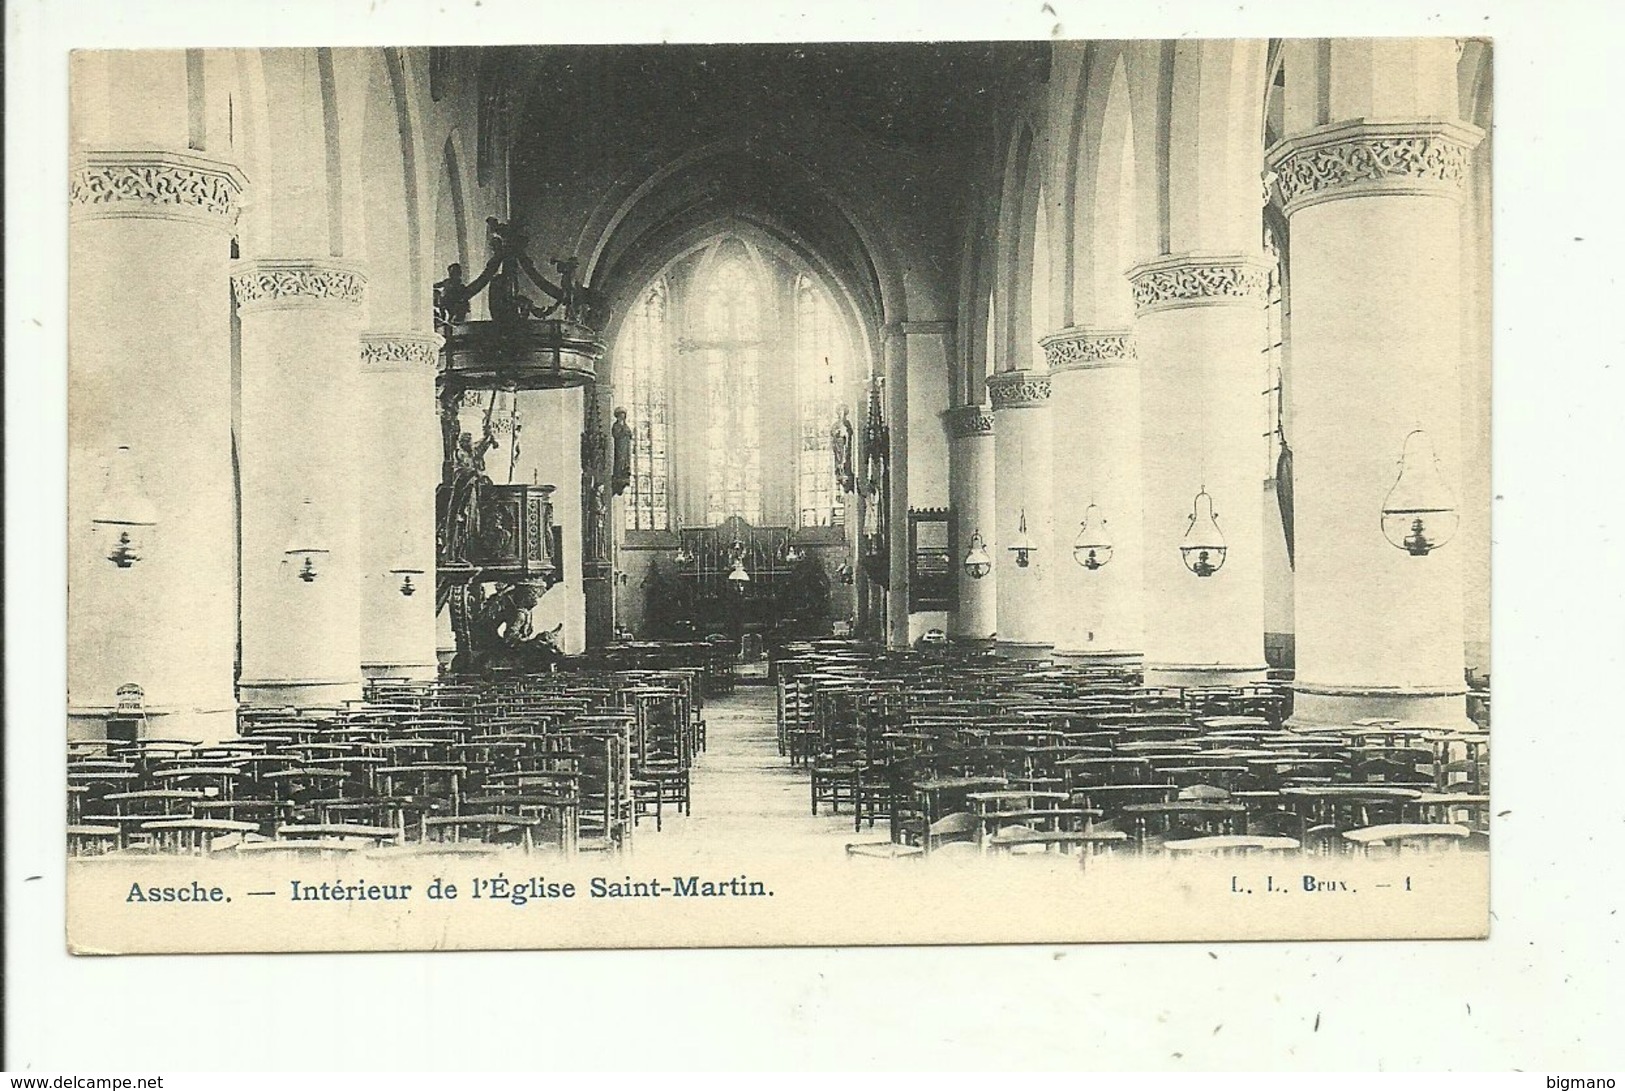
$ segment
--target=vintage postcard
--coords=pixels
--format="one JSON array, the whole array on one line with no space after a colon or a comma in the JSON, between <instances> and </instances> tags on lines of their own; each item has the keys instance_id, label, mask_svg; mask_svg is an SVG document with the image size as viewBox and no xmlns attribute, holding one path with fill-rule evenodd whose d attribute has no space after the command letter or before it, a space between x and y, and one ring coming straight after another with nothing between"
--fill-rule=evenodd
<instances>
[{"instance_id":1,"label":"vintage postcard","mask_svg":"<svg viewBox=\"0 0 1625 1091\"><path fill-rule=\"evenodd\" d=\"M653 947L1479 937L1489 932L1492 42L1478 38L1197 39L84 50L71 60L66 844L68 945L76 953Z\"/></svg>"}]
</instances>

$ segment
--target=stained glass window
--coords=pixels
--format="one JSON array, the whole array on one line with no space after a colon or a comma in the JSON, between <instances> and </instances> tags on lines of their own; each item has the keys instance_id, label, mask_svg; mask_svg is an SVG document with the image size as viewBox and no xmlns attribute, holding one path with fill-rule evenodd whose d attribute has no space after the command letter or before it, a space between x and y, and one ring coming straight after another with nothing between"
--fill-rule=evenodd
<instances>
[{"instance_id":1,"label":"stained glass window","mask_svg":"<svg viewBox=\"0 0 1625 1091\"><path fill-rule=\"evenodd\" d=\"M801 274L796 281L795 357L799 416L798 468L799 526L804 527L839 526L842 522L842 509L835 481L831 433L844 402L848 371L848 344L829 295L809 277Z\"/></svg>"},{"instance_id":2,"label":"stained glass window","mask_svg":"<svg viewBox=\"0 0 1625 1091\"><path fill-rule=\"evenodd\" d=\"M668 335L666 324L669 297L665 280L657 280L642 297L619 340L617 360L626 373L628 424L632 430L632 479L627 492L627 527L637 530L665 530L671 528L668 503L669 453L668 403L666 378Z\"/></svg>"},{"instance_id":3,"label":"stained glass window","mask_svg":"<svg viewBox=\"0 0 1625 1091\"><path fill-rule=\"evenodd\" d=\"M719 252L696 298L699 336L696 345L706 386L708 463L706 518L712 526L735 514L754 524L761 522L762 505L759 396L764 336L764 286L750 256L737 243Z\"/></svg>"}]
</instances>

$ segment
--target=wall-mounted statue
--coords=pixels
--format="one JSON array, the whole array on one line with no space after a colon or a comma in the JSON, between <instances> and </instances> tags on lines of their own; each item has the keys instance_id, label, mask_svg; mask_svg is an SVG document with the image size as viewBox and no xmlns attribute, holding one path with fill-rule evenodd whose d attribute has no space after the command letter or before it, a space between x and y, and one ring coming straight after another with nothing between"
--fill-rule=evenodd
<instances>
[{"instance_id":1,"label":"wall-mounted statue","mask_svg":"<svg viewBox=\"0 0 1625 1091\"><path fill-rule=\"evenodd\" d=\"M442 513L439 531L440 556L444 562L469 563L469 544L480 536L480 500L484 486L490 484L485 465L485 455L498 444L488 415L481 441L476 445L467 431L460 434L452 451L448 472L448 486L446 508Z\"/></svg>"},{"instance_id":2,"label":"wall-mounted statue","mask_svg":"<svg viewBox=\"0 0 1625 1091\"><path fill-rule=\"evenodd\" d=\"M632 446L633 432L628 423L626 408L617 408L614 412L614 420L611 431L612 437L613 459L611 481L612 493L617 496L621 495L629 485L632 477Z\"/></svg>"},{"instance_id":3,"label":"wall-mounted statue","mask_svg":"<svg viewBox=\"0 0 1625 1091\"><path fill-rule=\"evenodd\" d=\"M598 564L607 563L609 556L609 523L608 502L605 484L593 483L586 489L586 539L584 545L584 557L587 561Z\"/></svg>"},{"instance_id":4,"label":"wall-mounted statue","mask_svg":"<svg viewBox=\"0 0 1625 1091\"><path fill-rule=\"evenodd\" d=\"M835 481L839 490L844 493L853 493L856 487L853 452L854 432L847 407L842 405L831 428L830 439Z\"/></svg>"}]
</instances>

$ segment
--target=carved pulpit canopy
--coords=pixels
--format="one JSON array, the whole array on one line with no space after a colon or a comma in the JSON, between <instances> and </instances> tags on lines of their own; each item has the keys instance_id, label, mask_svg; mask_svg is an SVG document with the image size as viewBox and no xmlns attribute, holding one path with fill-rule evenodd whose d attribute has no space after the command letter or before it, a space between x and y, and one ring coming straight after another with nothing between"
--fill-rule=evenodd
<instances>
[{"instance_id":1,"label":"carved pulpit canopy","mask_svg":"<svg viewBox=\"0 0 1625 1091\"><path fill-rule=\"evenodd\" d=\"M488 262L476 279L465 283L460 265L448 266L447 277L435 285L435 323L445 340L441 383L453 394L469 388L520 390L557 389L591 384L606 347L599 338L607 318L600 293L578 282L576 258L553 258L557 281L541 273L526 252L526 238L520 225L487 219ZM470 320L471 301L485 291L490 319ZM525 292L535 290L547 297L540 303Z\"/></svg>"}]
</instances>

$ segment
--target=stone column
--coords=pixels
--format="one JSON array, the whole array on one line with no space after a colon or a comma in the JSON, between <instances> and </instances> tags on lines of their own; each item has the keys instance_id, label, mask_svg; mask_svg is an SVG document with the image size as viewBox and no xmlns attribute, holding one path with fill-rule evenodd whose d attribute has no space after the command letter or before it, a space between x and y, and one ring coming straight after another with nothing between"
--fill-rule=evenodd
<instances>
[{"instance_id":1,"label":"stone column","mask_svg":"<svg viewBox=\"0 0 1625 1091\"><path fill-rule=\"evenodd\" d=\"M1141 481L1140 379L1134 337L1130 330L1070 327L1042 339L1051 377L1054 457L1052 475L1054 521L1056 654L1067 658L1118 663L1139 661L1143 640L1141 525L1142 486ZM1106 523L1112 550L1107 564L1092 570L1080 565L1071 553L1087 508L1092 503Z\"/></svg>"},{"instance_id":2,"label":"stone column","mask_svg":"<svg viewBox=\"0 0 1625 1091\"><path fill-rule=\"evenodd\" d=\"M1144 652L1148 684L1209 685L1259 680L1265 677L1262 600L1262 504L1258 452L1264 425L1259 383L1259 354L1266 267L1258 256L1187 254L1161 258L1129 270L1136 310L1136 336L1141 364L1141 438L1143 489ZM1221 569L1202 578L1185 568L1179 548L1189 526L1196 495L1205 485L1228 549Z\"/></svg>"},{"instance_id":3,"label":"stone column","mask_svg":"<svg viewBox=\"0 0 1625 1091\"><path fill-rule=\"evenodd\" d=\"M238 690L245 705L305 707L331 706L360 696L360 501L362 489L359 326L365 279L355 265L328 258L267 258L240 262L232 279L241 318L242 672ZM316 559L318 576L306 582L286 549L315 543L330 551ZM400 483L393 477L365 483L368 489L396 489Z\"/></svg>"},{"instance_id":4,"label":"stone column","mask_svg":"<svg viewBox=\"0 0 1625 1091\"><path fill-rule=\"evenodd\" d=\"M954 323L940 320L912 320L901 323L907 343L908 388L906 392L909 425L906 444L907 512L947 508L950 502L949 463L946 436L935 424L950 404L950 360L953 355ZM911 645L932 629L947 632L947 611L938 610L913 610L908 619L908 639ZM905 520L903 542L907 545L907 524ZM910 568L905 557L905 572Z\"/></svg>"},{"instance_id":5,"label":"stone column","mask_svg":"<svg viewBox=\"0 0 1625 1091\"><path fill-rule=\"evenodd\" d=\"M886 601L887 643L889 647L908 647L910 642L909 623L909 567L908 546L909 480L908 445L909 425L908 402L908 345L904 325L893 324L885 327L883 349L886 381L885 410L890 437L889 462L890 537L888 558L889 584Z\"/></svg>"},{"instance_id":6,"label":"stone column","mask_svg":"<svg viewBox=\"0 0 1625 1091\"><path fill-rule=\"evenodd\" d=\"M574 655L586 651L586 599L582 550L583 491L580 484L582 473L582 430L585 398L584 387L520 392L522 438L512 482L556 486L551 495L554 525L562 529L564 578L548 589L532 612L532 624L541 632L560 628L556 639L563 652ZM507 482L506 465L512 448L505 445L493 453L493 468L501 463L500 473L493 471L493 480Z\"/></svg>"},{"instance_id":7,"label":"stone column","mask_svg":"<svg viewBox=\"0 0 1625 1091\"><path fill-rule=\"evenodd\" d=\"M1018 658L1043 658L1054 648L1053 603L1056 557L1051 534L1051 482L1052 456L1050 400L1052 379L1044 372L1015 369L990 376L987 383L995 420L995 497L997 525L991 546L997 574L997 646L1001 653ZM1024 568L1009 547L1015 542L1024 515L1028 537L1036 547Z\"/></svg>"},{"instance_id":8,"label":"stone column","mask_svg":"<svg viewBox=\"0 0 1625 1091\"><path fill-rule=\"evenodd\" d=\"M587 648L600 649L612 640L615 620L614 595L615 551L618 529L614 511L619 507L612 493L613 449L612 435L614 392L603 380L582 388L583 414L580 439L583 473L579 485L583 515L580 538L584 589L584 643Z\"/></svg>"},{"instance_id":9,"label":"stone column","mask_svg":"<svg viewBox=\"0 0 1625 1091\"><path fill-rule=\"evenodd\" d=\"M1464 720L1462 551L1447 546L1417 557L1391 545L1381 531L1380 510L1396 479L1407 434L1424 428L1450 496L1461 499L1461 333L1459 204L1469 154L1482 134L1452 121L1341 122L1286 139L1269 153L1290 218L1296 541L1296 722L1336 724L1374 715L1458 725ZM1460 511L1462 521L1487 519L1488 511Z\"/></svg>"},{"instance_id":10,"label":"stone column","mask_svg":"<svg viewBox=\"0 0 1625 1091\"><path fill-rule=\"evenodd\" d=\"M441 475L442 439L435 390L439 337L428 332L364 333L360 345L360 547L361 565L360 662L364 677L433 679L437 672L435 641L435 579L436 557L435 492ZM392 569L417 569L410 579Z\"/></svg>"},{"instance_id":11,"label":"stone column","mask_svg":"<svg viewBox=\"0 0 1625 1091\"><path fill-rule=\"evenodd\" d=\"M955 610L948 616L948 636L958 643L992 642L997 629L997 567L978 580L965 571L964 560L974 534L979 532L991 556L995 550L996 511L995 507L994 416L987 406L959 406L942 414L948 438L949 478L951 492L952 542L951 562L954 566L957 592Z\"/></svg>"},{"instance_id":12,"label":"stone column","mask_svg":"<svg viewBox=\"0 0 1625 1091\"><path fill-rule=\"evenodd\" d=\"M79 153L72 167L70 197L70 344L68 438L68 726L70 738L101 737L121 684L140 685L151 730L158 736L215 740L235 733L236 612L231 414L229 254L244 178L234 166L191 152L152 150L92 150ZM143 559L124 569L106 559L112 543L90 523L101 503L104 470L120 445L129 446L159 523L148 534Z\"/></svg>"}]
</instances>

